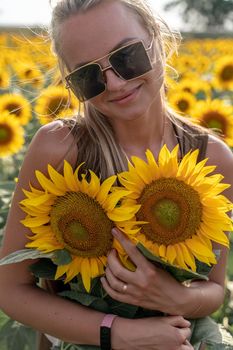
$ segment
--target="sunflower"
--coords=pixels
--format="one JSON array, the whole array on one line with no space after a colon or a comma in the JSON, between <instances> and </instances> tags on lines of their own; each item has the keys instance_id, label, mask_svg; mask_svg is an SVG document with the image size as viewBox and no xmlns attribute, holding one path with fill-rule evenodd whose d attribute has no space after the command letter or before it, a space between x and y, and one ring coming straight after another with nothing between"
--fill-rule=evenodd
<instances>
[{"instance_id":1,"label":"sunflower","mask_svg":"<svg viewBox=\"0 0 233 350\"><path fill-rule=\"evenodd\" d=\"M214 72L214 76L213 83L214 87L225 90L232 90L233 88L233 63L232 56L225 56L218 59L215 65Z\"/></svg>"},{"instance_id":2,"label":"sunflower","mask_svg":"<svg viewBox=\"0 0 233 350\"><path fill-rule=\"evenodd\" d=\"M74 96L69 95L68 90L61 86L51 86L45 89L44 89L41 95L38 99L35 106L35 111L37 114L41 123L41 124L45 124L51 121L65 109L70 108L68 109L77 110L79 106L79 102Z\"/></svg>"},{"instance_id":3,"label":"sunflower","mask_svg":"<svg viewBox=\"0 0 233 350\"><path fill-rule=\"evenodd\" d=\"M22 147L24 143L24 131L23 129L16 118L12 116L6 111L0 114L0 157L5 157L10 156L18 152Z\"/></svg>"},{"instance_id":4,"label":"sunflower","mask_svg":"<svg viewBox=\"0 0 233 350\"><path fill-rule=\"evenodd\" d=\"M80 168L82 164L74 171L68 162L64 160L64 175L59 174L51 165L48 165L48 170L49 178L40 172L36 170L36 176L43 190L37 190L31 186L31 191L24 190L24 193L27 198L21 201L21 207L27 213L27 217L21 222L34 233L29 237L31 242L27 243L25 247L37 249L45 253L63 250L70 256L70 262L58 266L56 271L55 280L66 274L65 284L80 273L85 287L89 293L91 285L91 279L103 274L106 265L108 252L113 247L117 250L119 255L123 257L125 253L122 248L112 236L111 230L114 225L120 228L125 221L130 221L135 215L139 208L139 205L129 205L121 200L130 192L121 188L114 188L113 184L116 180L117 176L112 176L108 178L101 184L99 178L90 169L90 181L84 174L80 174ZM131 231L129 225L125 229L131 235ZM118 202L122 202L120 206Z\"/></svg>"},{"instance_id":5,"label":"sunflower","mask_svg":"<svg viewBox=\"0 0 233 350\"><path fill-rule=\"evenodd\" d=\"M30 62L30 63L25 62L25 64L24 65L20 65L18 69L17 68L17 73L21 83L24 84L28 84L32 86L34 88L43 88L45 81L44 77L42 73L37 67L37 66Z\"/></svg>"},{"instance_id":6,"label":"sunflower","mask_svg":"<svg viewBox=\"0 0 233 350\"><path fill-rule=\"evenodd\" d=\"M214 100L198 101L195 106L195 107L192 111L192 115L198 122L200 124L205 127L213 129L221 134L228 145L231 147L233 146L233 108L229 105L227 105L221 100L216 99Z\"/></svg>"},{"instance_id":7,"label":"sunflower","mask_svg":"<svg viewBox=\"0 0 233 350\"><path fill-rule=\"evenodd\" d=\"M0 97L0 113L4 112L2 111L7 111L17 119L21 125L25 125L28 123L32 116L31 108L30 104L27 99L23 96L19 94L13 93L9 94L5 94L1 96Z\"/></svg>"},{"instance_id":8,"label":"sunflower","mask_svg":"<svg viewBox=\"0 0 233 350\"><path fill-rule=\"evenodd\" d=\"M184 91L189 93L193 95L197 98L201 98L212 95L211 94L211 85L206 81L199 79L195 79L191 78L193 79L182 79L179 83L176 88L177 90L175 91Z\"/></svg>"},{"instance_id":9,"label":"sunflower","mask_svg":"<svg viewBox=\"0 0 233 350\"><path fill-rule=\"evenodd\" d=\"M6 67L0 65L0 89L5 89L9 88L10 84L10 75Z\"/></svg>"},{"instance_id":10,"label":"sunflower","mask_svg":"<svg viewBox=\"0 0 233 350\"><path fill-rule=\"evenodd\" d=\"M175 92L173 91L170 92L168 96L168 101L171 106L177 111L185 115L188 115L190 112L196 101L196 99L193 95L192 93L185 91L179 91L179 90Z\"/></svg>"},{"instance_id":11,"label":"sunflower","mask_svg":"<svg viewBox=\"0 0 233 350\"><path fill-rule=\"evenodd\" d=\"M223 177L219 174L209 175L216 166L205 166L207 159L197 163L198 150L187 153L179 164L178 159L178 145L170 152L165 144L160 152L157 164L150 150L146 151L147 162L137 157L132 157L133 163L129 163L129 170L118 175L121 184L128 190L133 192L128 197L141 206L136 215L137 220L147 222L135 236L140 243L154 254L169 263L188 270L196 271L196 259L209 265L217 263L212 248L212 240L228 247L228 240L223 230L232 230L231 221L226 212L233 208L231 203L220 193L230 185L219 183Z\"/></svg>"}]
</instances>

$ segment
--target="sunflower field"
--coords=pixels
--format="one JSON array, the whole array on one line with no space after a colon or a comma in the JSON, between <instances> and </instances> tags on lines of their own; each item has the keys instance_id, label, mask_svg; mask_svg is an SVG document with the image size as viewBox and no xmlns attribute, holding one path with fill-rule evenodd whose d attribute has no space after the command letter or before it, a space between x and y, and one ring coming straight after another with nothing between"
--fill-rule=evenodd
<instances>
[{"instance_id":1,"label":"sunflower field","mask_svg":"<svg viewBox=\"0 0 233 350\"><path fill-rule=\"evenodd\" d=\"M18 174L27 149L34 135L41 125L48 123L56 118L65 118L75 114L80 108L80 104L74 96L70 96L60 77L56 59L52 53L50 43L46 35L42 33L34 35L1 32L0 37L0 180L0 246L3 236L7 215ZM169 63L175 70L168 68L166 80L167 90L167 99L170 106L179 113L208 128L214 129L233 150L233 52L233 38L217 38L215 39L187 39L181 44L178 55L172 57ZM28 350L35 349L36 335L33 330L11 319L0 311L0 350ZM227 285L225 301L221 308L211 316L218 322L223 324L233 335L233 248L231 244L227 274Z\"/></svg>"}]
</instances>

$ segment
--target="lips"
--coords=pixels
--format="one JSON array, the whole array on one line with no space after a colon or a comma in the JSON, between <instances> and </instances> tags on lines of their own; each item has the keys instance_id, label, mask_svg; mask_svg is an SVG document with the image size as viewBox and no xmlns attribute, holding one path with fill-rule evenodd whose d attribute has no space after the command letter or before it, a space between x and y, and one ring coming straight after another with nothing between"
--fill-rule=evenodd
<instances>
[{"instance_id":1,"label":"lips","mask_svg":"<svg viewBox=\"0 0 233 350\"><path fill-rule=\"evenodd\" d=\"M115 98L110 100L110 102L118 102L122 101L128 97L129 97L135 93L140 87L141 85L137 87L119 96L115 97Z\"/></svg>"}]
</instances>

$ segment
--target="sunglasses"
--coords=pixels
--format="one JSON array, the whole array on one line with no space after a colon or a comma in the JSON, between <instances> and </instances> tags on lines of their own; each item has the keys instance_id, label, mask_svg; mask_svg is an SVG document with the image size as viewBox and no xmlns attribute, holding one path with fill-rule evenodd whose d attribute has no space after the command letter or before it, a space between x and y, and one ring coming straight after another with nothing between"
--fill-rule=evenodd
<instances>
[{"instance_id":1,"label":"sunglasses","mask_svg":"<svg viewBox=\"0 0 233 350\"><path fill-rule=\"evenodd\" d=\"M106 80L105 82L104 72L111 69L121 78L128 81L139 77L152 70L152 64L148 52L153 46L154 35L148 48L145 47L143 42L140 40L121 47L104 56L97 60L93 61L78 68L73 71L65 77L66 83L66 87L71 89L73 92L81 102L92 98L104 92L106 88ZM109 65L103 69L97 62L107 57Z\"/></svg>"}]
</instances>

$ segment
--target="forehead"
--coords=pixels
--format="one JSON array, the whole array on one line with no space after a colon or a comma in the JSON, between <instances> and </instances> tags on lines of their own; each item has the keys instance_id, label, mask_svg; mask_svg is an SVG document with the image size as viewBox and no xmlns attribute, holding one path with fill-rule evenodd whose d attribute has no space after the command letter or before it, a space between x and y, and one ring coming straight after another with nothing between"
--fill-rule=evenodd
<instances>
[{"instance_id":1,"label":"forehead","mask_svg":"<svg viewBox=\"0 0 233 350\"><path fill-rule=\"evenodd\" d=\"M71 69L80 62L90 61L102 56L109 52L123 40L129 38L145 39L147 33L139 17L131 10L119 1L103 1L102 3L84 12L73 15L66 20L65 20L60 29L60 36L63 59L70 69Z\"/></svg>"}]
</instances>

